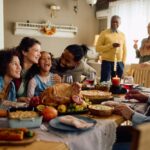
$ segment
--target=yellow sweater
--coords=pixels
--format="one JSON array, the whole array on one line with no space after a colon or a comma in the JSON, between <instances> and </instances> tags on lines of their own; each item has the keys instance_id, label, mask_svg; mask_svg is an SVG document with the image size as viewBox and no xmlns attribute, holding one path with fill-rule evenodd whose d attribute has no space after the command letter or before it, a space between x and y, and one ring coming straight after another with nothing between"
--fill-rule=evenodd
<instances>
[{"instance_id":1,"label":"yellow sweater","mask_svg":"<svg viewBox=\"0 0 150 150\"><path fill-rule=\"evenodd\" d=\"M117 32L112 32L112 30L111 29L107 29L103 31L102 31L97 42L96 47L96 51L101 53L102 59L103 60L105 60L114 62L116 56L117 59L117 62L121 62L122 61L125 65L126 57L126 46L125 37L123 33L119 31ZM120 43L120 47L116 48L115 48L111 45L114 43Z\"/></svg>"}]
</instances>

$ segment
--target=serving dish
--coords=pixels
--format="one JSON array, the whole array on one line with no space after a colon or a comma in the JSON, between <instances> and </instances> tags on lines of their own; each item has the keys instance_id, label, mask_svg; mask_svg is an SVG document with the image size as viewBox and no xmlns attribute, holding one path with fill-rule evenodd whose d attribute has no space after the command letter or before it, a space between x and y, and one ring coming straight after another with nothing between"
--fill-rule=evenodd
<instances>
[{"instance_id":1,"label":"serving dish","mask_svg":"<svg viewBox=\"0 0 150 150\"><path fill-rule=\"evenodd\" d=\"M22 107L20 108L10 108L8 111L8 121L9 127L14 128L33 128L40 127L40 126L42 122L43 116L40 116L37 112L36 113L32 107Z\"/></svg>"},{"instance_id":2,"label":"serving dish","mask_svg":"<svg viewBox=\"0 0 150 150\"><path fill-rule=\"evenodd\" d=\"M108 106L97 104L93 105L89 105L89 107L88 107L90 112L92 113L90 114L101 116L108 116L112 115L114 108Z\"/></svg>"},{"instance_id":3,"label":"serving dish","mask_svg":"<svg viewBox=\"0 0 150 150\"><path fill-rule=\"evenodd\" d=\"M12 145L16 145L14 146L20 145L24 145L29 144L35 141L37 137L37 134L36 133L32 131L32 136L31 137L29 136L23 136L25 137L21 140L0 140L0 145L9 145L7 144Z\"/></svg>"}]
</instances>

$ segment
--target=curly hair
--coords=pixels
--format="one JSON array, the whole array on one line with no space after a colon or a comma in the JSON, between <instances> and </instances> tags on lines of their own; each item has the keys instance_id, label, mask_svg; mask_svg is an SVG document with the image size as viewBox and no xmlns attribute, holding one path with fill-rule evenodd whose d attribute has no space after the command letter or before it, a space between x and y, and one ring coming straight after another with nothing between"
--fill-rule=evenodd
<instances>
[{"instance_id":1,"label":"curly hair","mask_svg":"<svg viewBox=\"0 0 150 150\"><path fill-rule=\"evenodd\" d=\"M9 64L12 60L14 56L18 56L18 54L16 50L16 48L11 48L7 49L4 49L0 50L0 75L3 76L7 73L8 66Z\"/></svg>"},{"instance_id":2,"label":"curly hair","mask_svg":"<svg viewBox=\"0 0 150 150\"><path fill-rule=\"evenodd\" d=\"M65 49L71 53L74 57L74 61L79 61L86 55L88 50L89 50L87 46L83 44L83 45L72 44L72 45L67 46Z\"/></svg>"}]
</instances>

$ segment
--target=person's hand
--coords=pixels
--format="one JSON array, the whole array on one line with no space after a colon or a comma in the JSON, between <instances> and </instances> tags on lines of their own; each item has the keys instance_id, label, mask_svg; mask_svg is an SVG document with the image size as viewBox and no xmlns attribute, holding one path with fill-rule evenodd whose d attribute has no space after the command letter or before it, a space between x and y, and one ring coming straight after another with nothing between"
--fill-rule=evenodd
<instances>
[{"instance_id":1,"label":"person's hand","mask_svg":"<svg viewBox=\"0 0 150 150\"><path fill-rule=\"evenodd\" d=\"M31 99L30 97L20 97L16 100L19 102L22 102L29 103Z\"/></svg>"},{"instance_id":2,"label":"person's hand","mask_svg":"<svg viewBox=\"0 0 150 150\"><path fill-rule=\"evenodd\" d=\"M120 115L124 117L125 119L130 120L131 120L132 116L134 113L134 112L131 108L124 104L119 104L121 105L117 105L114 109L115 113Z\"/></svg>"},{"instance_id":3,"label":"person's hand","mask_svg":"<svg viewBox=\"0 0 150 150\"><path fill-rule=\"evenodd\" d=\"M137 50L138 49L138 45L136 43L135 45L134 43L133 48Z\"/></svg>"},{"instance_id":4,"label":"person's hand","mask_svg":"<svg viewBox=\"0 0 150 150\"><path fill-rule=\"evenodd\" d=\"M148 100L148 96L137 90L131 90L126 94L125 98L128 99L135 99L141 102L147 102Z\"/></svg>"},{"instance_id":5,"label":"person's hand","mask_svg":"<svg viewBox=\"0 0 150 150\"><path fill-rule=\"evenodd\" d=\"M111 45L115 48L120 47L120 44L118 43L114 43Z\"/></svg>"},{"instance_id":6,"label":"person's hand","mask_svg":"<svg viewBox=\"0 0 150 150\"><path fill-rule=\"evenodd\" d=\"M54 81L57 83L61 83L61 78L58 74L54 74Z\"/></svg>"},{"instance_id":7,"label":"person's hand","mask_svg":"<svg viewBox=\"0 0 150 150\"><path fill-rule=\"evenodd\" d=\"M72 95L76 95L80 94L81 88L82 90L82 85L80 83L76 82L72 84Z\"/></svg>"},{"instance_id":8,"label":"person's hand","mask_svg":"<svg viewBox=\"0 0 150 150\"><path fill-rule=\"evenodd\" d=\"M112 107L115 107L120 104L119 102L111 101L107 101L103 102L100 104Z\"/></svg>"}]
</instances>

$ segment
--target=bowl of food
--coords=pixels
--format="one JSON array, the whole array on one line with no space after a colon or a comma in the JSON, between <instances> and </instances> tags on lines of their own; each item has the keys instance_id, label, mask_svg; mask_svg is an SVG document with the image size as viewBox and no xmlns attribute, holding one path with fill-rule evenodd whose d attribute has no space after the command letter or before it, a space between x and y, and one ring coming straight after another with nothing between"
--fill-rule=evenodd
<instances>
[{"instance_id":1,"label":"bowl of food","mask_svg":"<svg viewBox=\"0 0 150 150\"><path fill-rule=\"evenodd\" d=\"M94 104L96 105L89 105L89 108L88 106L90 113L91 111L91 114L99 116L108 116L112 115L114 108L112 107L107 106L99 104Z\"/></svg>"}]
</instances>

